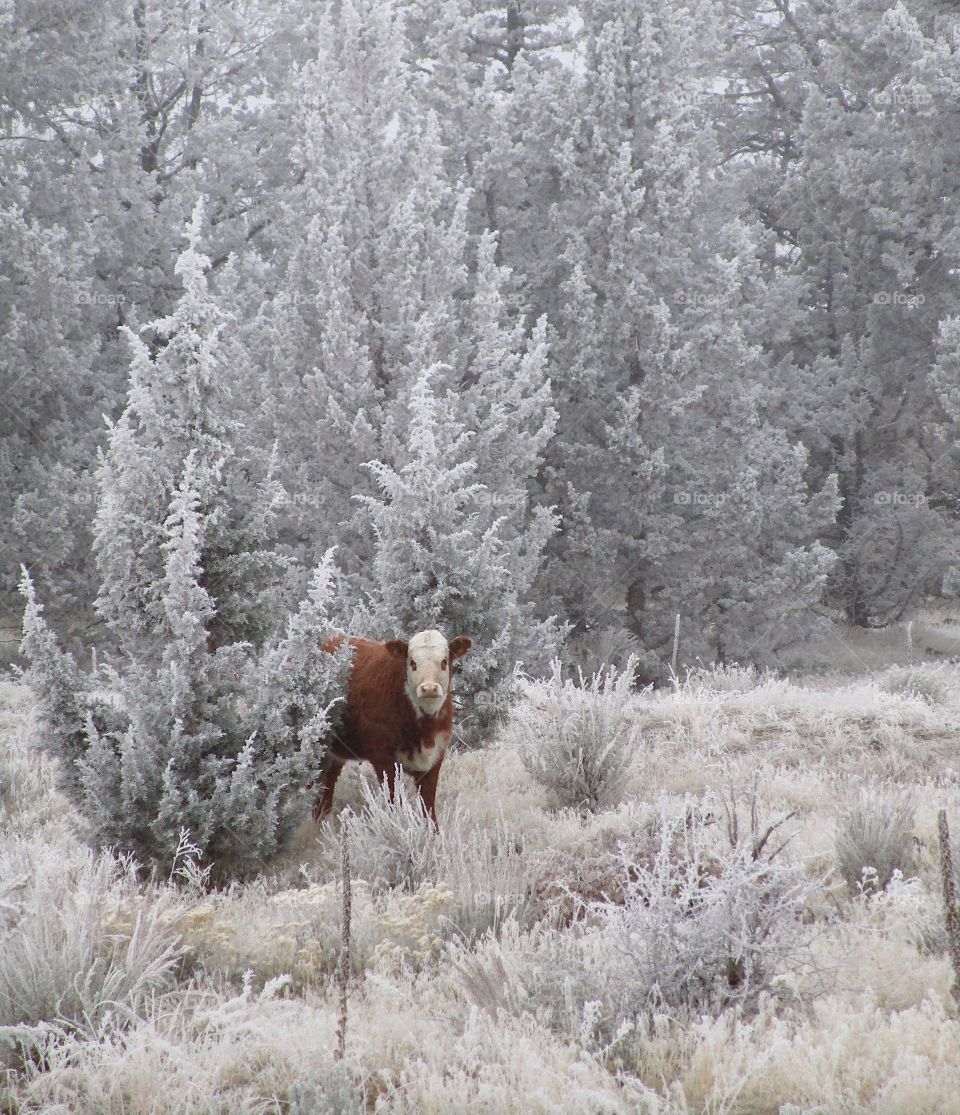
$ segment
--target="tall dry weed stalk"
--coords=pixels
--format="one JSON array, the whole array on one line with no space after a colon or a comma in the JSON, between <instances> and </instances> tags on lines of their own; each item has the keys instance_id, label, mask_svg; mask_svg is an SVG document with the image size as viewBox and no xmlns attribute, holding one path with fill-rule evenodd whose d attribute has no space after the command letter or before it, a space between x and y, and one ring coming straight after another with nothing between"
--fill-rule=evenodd
<instances>
[{"instance_id":1,"label":"tall dry weed stalk","mask_svg":"<svg viewBox=\"0 0 960 1115\"><path fill-rule=\"evenodd\" d=\"M349 815L345 815L342 822L340 847L341 855L342 905L341 942L337 973L337 982L339 990L339 1001L336 1060L343 1060L345 1053L345 1046L348 1017L348 989L351 967L350 939L351 923L351 887L349 849Z\"/></svg>"},{"instance_id":2,"label":"tall dry weed stalk","mask_svg":"<svg viewBox=\"0 0 960 1115\"><path fill-rule=\"evenodd\" d=\"M953 993L960 1007L960 909L957 902L956 881L946 811L941 809L938 813L938 827L944 902L949 951L955 974Z\"/></svg>"}]
</instances>

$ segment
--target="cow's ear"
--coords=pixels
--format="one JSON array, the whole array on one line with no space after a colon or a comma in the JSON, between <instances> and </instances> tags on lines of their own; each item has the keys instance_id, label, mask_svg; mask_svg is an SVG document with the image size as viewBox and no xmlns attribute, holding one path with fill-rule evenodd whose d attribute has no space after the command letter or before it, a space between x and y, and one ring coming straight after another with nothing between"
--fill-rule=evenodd
<instances>
[{"instance_id":1,"label":"cow's ear","mask_svg":"<svg viewBox=\"0 0 960 1115\"><path fill-rule=\"evenodd\" d=\"M385 645L387 650L392 654L400 658L405 658L408 651L408 642L404 640L389 640Z\"/></svg>"},{"instance_id":2,"label":"cow's ear","mask_svg":"<svg viewBox=\"0 0 960 1115\"><path fill-rule=\"evenodd\" d=\"M461 635L456 637L448 644L450 657L456 659L465 656L472 646L472 641L469 637Z\"/></svg>"}]
</instances>

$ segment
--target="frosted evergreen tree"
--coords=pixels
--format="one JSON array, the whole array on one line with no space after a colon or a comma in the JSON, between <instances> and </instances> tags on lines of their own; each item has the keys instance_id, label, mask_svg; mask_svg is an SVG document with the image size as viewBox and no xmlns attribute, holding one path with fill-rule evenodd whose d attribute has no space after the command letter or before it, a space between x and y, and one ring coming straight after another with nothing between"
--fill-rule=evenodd
<instances>
[{"instance_id":1,"label":"frosted evergreen tree","mask_svg":"<svg viewBox=\"0 0 960 1115\"><path fill-rule=\"evenodd\" d=\"M202 482L202 511L210 517L201 562L213 609L206 626L212 646L244 639L260 644L276 621L276 588L284 562L268 543L274 515L284 496L268 465L257 483L250 479L260 464L235 448L242 435L239 426L227 418L231 383L240 382L244 352L223 335L229 323L207 285L208 258L199 250L202 212L198 204L190 222L187 245L175 266L184 291L172 314L142 328L153 339L154 353L143 339L127 331L133 351L127 407L109 431L109 442L98 471L99 499L94 528L96 557L102 585L96 606L117 637L130 648L149 641L164 627L165 555L161 526L186 458L191 454Z\"/></svg>"},{"instance_id":2,"label":"frosted evergreen tree","mask_svg":"<svg viewBox=\"0 0 960 1115\"><path fill-rule=\"evenodd\" d=\"M154 355L138 340L132 365L129 406L111 432L110 446L101 463L97 527L98 559L104 579L99 606L126 653L121 666L84 680L44 624L28 576L22 585L27 601L22 650L30 663L26 677L40 697L44 745L60 759L64 789L78 806L94 842L134 852L141 862L169 869L185 832L219 881L253 870L280 850L305 811L307 788L318 774L334 705L345 689L348 661L343 655L323 655L322 644L335 628L332 560L327 556L314 577L309 596L284 633L276 603L284 564L271 547L272 509L282 493L272 481L252 486L245 474L248 464L234 446L243 431L222 417L231 371L243 353L228 350L220 333L224 322L205 284L203 255L197 251L199 209L190 225L190 243L177 265L186 289L172 316L151 327L164 346ZM92 696L94 688L110 693L109 701Z\"/></svg>"},{"instance_id":3,"label":"frosted evergreen tree","mask_svg":"<svg viewBox=\"0 0 960 1115\"><path fill-rule=\"evenodd\" d=\"M478 439L459 414L454 392L440 386L450 369L440 364L422 371L408 399L409 425L393 459L368 464L380 490L379 496L361 496L357 527L370 533L374 550L367 622L377 636L388 638L435 626L448 635L469 634L475 646L462 665L463 677L458 689L469 714L465 722L469 736L481 733L499 704L508 697L510 680L518 660L529 669L544 669L557 646L560 632L554 619L539 620L531 592L545 544L556 526L550 514L533 515L525 530L517 530L516 508L498 508L478 457Z\"/></svg>"},{"instance_id":4,"label":"frosted evergreen tree","mask_svg":"<svg viewBox=\"0 0 960 1115\"><path fill-rule=\"evenodd\" d=\"M114 405L116 380L97 328L105 316L116 328L116 307L98 305L88 276L94 259L92 246L65 226L45 223L28 216L20 207L0 202L0 396L0 517L6 526L0 544L0 609L7 594L15 594L19 564L28 561L45 591L55 591L55 607L60 615L76 613L89 603L90 582L85 571L94 485L89 466L96 449L97 432L86 410L91 405L99 412Z\"/></svg>"},{"instance_id":5,"label":"frosted evergreen tree","mask_svg":"<svg viewBox=\"0 0 960 1115\"><path fill-rule=\"evenodd\" d=\"M584 74L569 81L566 116L575 127L555 137L551 158L561 187L545 234L566 227L565 243L540 294L558 335L552 350L562 370L559 432L550 449L547 474L569 530L558 539L548 583L578 626L623 622L647 650L649 671L667 658L676 613L684 616L685 654L763 660L816 619L810 608L822 595L832 557L816 540L832 518L836 498L828 482L819 492L805 492L806 459L777 423L785 367L757 344L742 324L765 297L759 231L736 214L736 197L713 169L718 163L716 141L689 73L679 82L680 60L699 57L705 28L689 10L624 10L622 5L597 3L585 15Z\"/></svg>"},{"instance_id":6,"label":"frosted evergreen tree","mask_svg":"<svg viewBox=\"0 0 960 1115\"><path fill-rule=\"evenodd\" d=\"M309 596L281 636L256 654L248 643L234 643L211 650L209 630L214 613L213 598L202 585L205 535L216 523L216 514L201 511L205 494L219 481L217 465L205 471L190 453L161 531L165 578L158 598L164 617L158 661L131 658L119 672L105 667L95 679L81 676L71 656L60 649L42 617L28 576L21 584L27 601L22 651L30 664L25 677L38 695L43 746L58 758L62 787L79 809L92 843L134 853L141 863L169 871L185 833L198 848L216 883L254 871L282 848L308 809L308 787L317 778L328 732L334 724L349 669L349 654L324 655L322 644L335 627L336 601L331 558L316 571Z\"/></svg>"},{"instance_id":7,"label":"frosted evergreen tree","mask_svg":"<svg viewBox=\"0 0 960 1115\"><path fill-rule=\"evenodd\" d=\"M761 12L752 4L726 0L720 5L732 28L725 51L724 143L728 160L748 152L755 172L748 184L750 200L776 239L770 269L794 298L781 300L777 320L757 320L765 337L798 369L782 417L809 448L812 479L838 472L841 501L836 527L822 537L841 555L831 597L855 625L881 625L903 616L926 592L936 591L955 545L958 454L937 435L941 410L931 376L938 323L956 310L957 163L943 154L960 140L956 95L960 62L944 4L855 1L842 9L802 2Z\"/></svg>"},{"instance_id":8,"label":"frosted evergreen tree","mask_svg":"<svg viewBox=\"0 0 960 1115\"><path fill-rule=\"evenodd\" d=\"M470 223L473 230L496 229L500 237L498 261L510 263L521 277L536 269L539 255L549 248L535 237L536 223L530 221L530 207L549 205L551 169L544 139L554 134L559 122L551 118L563 101L556 94L568 78L580 20L574 5L562 0L448 0L438 3L413 0L405 5L410 61L422 98L439 116L450 174L465 178L472 190Z\"/></svg>"},{"instance_id":9,"label":"frosted evergreen tree","mask_svg":"<svg viewBox=\"0 0 960 1115\"><path fill-rule=\"evenodd\" d=\"M320 6L317 55L300 73L297 97L303 179L288 193L282 218L272 232L284 250L275 287L248 333L258 372L251 391L260 401L260 438L279 441L282 479L292 498L284 517L290 539L307 562L315 561L327 547L330 530L340 539L339 559L347 568L360 569L369 556L350 531L354 493L373 490L360 464L378 454L385 413L425 361L413 346L413 326L429 318L433 359L448 359L456 340L455 296L466 285L465 192L446 176L438 123L417 98L406 59L403 21L397 4L367 0Z\"/></svg>"},{"instance_id":10,"label":"frosted evergreen tree","mask_svg":"<svg viewBox=\"0 0 960 1115\"><path fill-rule=\"evenodd\" d=\"M30 0L0 12L0 175L0 386L7 408L0 420L0 511L6 528L0 551L0 593L15 593L19 564L27 560L55 614L77 628L89 625L97 578L88 543L95 500L91 463L103 437L103 413L116 417L124 407L129 353L118 328L169 314L181 288L173 273L183 220L198 195L207 196L209 253L218 272L233 250L253 262L277 213L278 200L298 171L290 162L297 131L289 125L291 76L312 50L307 4L225 0L103 0L95 5L66 0L54 12Z\"/></svg>"},{"instance_id":11,"label":"frosted evergreen tree","mask_svg":"<svg viewBox=\"0 0 960 1115\"><path fill-rule=\"evenodd\" d=\"M457 408L458 421L476 431L476 454L490 500L498 506L508 540L544 531L551 511L536 509L537 474L554 426L546 371L546 325L530 321L516 295L517 279L497 261L498 241L493 231L471 237L468 227L471 192L450 175L450 153L443 143L442 122L425 103L423 90L408 62L411 48L400 5L352 0L321 8L318 57L300 77L305 178L292 193L276 236L290 238L289 262L248 336L255 367L264 366L260 436L279 440L282 476L292 501L286 520L289 536L306 563L315 561L336 533L339 559L359 592L371 592L372 534L355 521L356 496L373 496L377 489L365 461L401 461L409 444L409 396L422 368L443 365L437 383ZM536 546L530 560L540 563Z\"/></svg>"}]
</instances>

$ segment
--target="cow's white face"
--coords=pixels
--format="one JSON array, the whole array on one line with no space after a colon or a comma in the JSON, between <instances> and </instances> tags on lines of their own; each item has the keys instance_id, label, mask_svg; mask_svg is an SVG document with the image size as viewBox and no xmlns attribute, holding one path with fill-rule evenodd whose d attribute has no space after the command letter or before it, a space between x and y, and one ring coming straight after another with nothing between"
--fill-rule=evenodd
<instances>
[{"instance_id":1,"label":"cow's white face","mask_svg":"<svg viewBox=\"0 0 960 1115\"><path fill-rule=\"evenodd\" d=\"M426 630L417 633L407 643L397 639L387 644L394 653L404 653L406 658L406 693L418 714L433 716L441 710L450 689L450 669L452 661L466 654L471 645L471 640L464 636L459 636L449 643L438 630Z\"/></svg>"}]
</instances>

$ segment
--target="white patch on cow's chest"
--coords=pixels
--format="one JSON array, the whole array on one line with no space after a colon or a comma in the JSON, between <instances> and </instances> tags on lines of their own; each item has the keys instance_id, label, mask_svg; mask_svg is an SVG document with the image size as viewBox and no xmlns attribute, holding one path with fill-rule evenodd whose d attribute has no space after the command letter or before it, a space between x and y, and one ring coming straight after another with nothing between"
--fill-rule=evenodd
<instances>
[{"instance_id":1,"label":"white patch on cow's chest","mask_svg":"<svg viewBox=\"0 0 960 1115\"><path fill-rule=\"evenodd\" d=\"M449 745L451 735L450 731L439 731L434 734L434 743L432 747L420 746L414 753L402 756L402 765L404 770L410 773L425 773L432 769L445 753Z\"/></svg>"}]
</instances>

